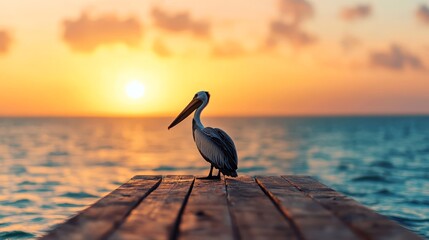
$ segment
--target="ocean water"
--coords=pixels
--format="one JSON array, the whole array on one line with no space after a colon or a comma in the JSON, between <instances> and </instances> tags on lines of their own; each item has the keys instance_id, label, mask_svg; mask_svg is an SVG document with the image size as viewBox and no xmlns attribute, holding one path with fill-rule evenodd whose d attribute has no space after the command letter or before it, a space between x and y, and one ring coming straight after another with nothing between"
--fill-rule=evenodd
<instances>
[{"instance_id":1,"label":"ocean water","mask_svg":"<svg viewBox=\"0 0 429 240\"><path fill-rule=\"evenodd\" d=\"M207 174L210 166L200 157L192 139L190 118L167 132L171 118L115 119L111 118L0 118L0 239L26 239L40 236L57 224L62 222L120 185L136 174ZM231 135L237 146L239 158L239 174L257 175L302 174L314 176L324 183L398 222L416 233L429 238L429 117L422 116L380 117L232 118L203 118L203 123L207 126L221 127Z\"/></svg>"}]
</instances>

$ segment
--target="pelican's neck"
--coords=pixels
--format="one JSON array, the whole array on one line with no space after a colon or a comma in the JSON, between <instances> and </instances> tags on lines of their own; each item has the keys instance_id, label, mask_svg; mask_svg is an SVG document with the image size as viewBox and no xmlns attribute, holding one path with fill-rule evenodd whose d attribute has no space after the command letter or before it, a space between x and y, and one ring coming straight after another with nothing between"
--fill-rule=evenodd
<instances>
[{"instance_id":1,"label":"pelican's neck","mask_svg":"<svg viewBox=\"0 0 429 240\"><path fill-rule=\"evenodd\" d=\"M201 118L200 120L201 114L201 113L206 106L207 106L208 102L207 100L204 100L202 105L199 107L197 109L194 114L194 118L193 119L195 120L195 124L196 124L198 128L203 129L204 129L204 125L201 122Z\"/></svg>"}]
</instances>

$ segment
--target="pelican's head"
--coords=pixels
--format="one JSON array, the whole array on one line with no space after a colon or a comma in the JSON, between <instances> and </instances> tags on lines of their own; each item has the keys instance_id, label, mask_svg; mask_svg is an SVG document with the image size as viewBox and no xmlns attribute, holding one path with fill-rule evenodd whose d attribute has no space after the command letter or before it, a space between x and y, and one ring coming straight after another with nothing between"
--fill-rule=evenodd
<instances>
[{"instance_id":1,"label":"pelican's head","mask_svg":"<svg viewBox=\"0 0 429 240\"><path fill-rule=\"evenodd\" d=\"M196 93L194 97L191 101L182 111L170 125L168 128L169 129L173 127L182 121L187 117L196 109L202 105L205 104L205 105L209 102L210 94L206 91L200 91Z\"/></svg>"}]
</instances>

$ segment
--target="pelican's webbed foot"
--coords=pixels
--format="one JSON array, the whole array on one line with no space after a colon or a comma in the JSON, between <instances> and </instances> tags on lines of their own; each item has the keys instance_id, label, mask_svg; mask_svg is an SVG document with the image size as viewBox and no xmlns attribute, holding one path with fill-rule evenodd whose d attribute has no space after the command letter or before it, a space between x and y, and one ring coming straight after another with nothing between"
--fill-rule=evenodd
<instances>
[{"instance_id":1,"label":"pelican's webbed foot","mask_svg":"<svg viewBox=\"0 0 429 240\"><path fill-rule=\"evenodd\" d=\"M221 179L220 176L208 176L206 177L197 177L197 179L208 180L220 180Z\"/></svg>"},{"instance_id":2,"label":"pelican's webbed foot","mask_svg":"<svg viewBox=\"0 0 429 240\"><path fill-rule=\"evenodd\" d=\"M215 166L211 165L210 171L208 176L206 177L198 177L197 179L213 180L219 180L221 179L220 174L220 169L217 176L213 176L212 174L213 170L213 167Z\"/></svg>"}]
</instances>

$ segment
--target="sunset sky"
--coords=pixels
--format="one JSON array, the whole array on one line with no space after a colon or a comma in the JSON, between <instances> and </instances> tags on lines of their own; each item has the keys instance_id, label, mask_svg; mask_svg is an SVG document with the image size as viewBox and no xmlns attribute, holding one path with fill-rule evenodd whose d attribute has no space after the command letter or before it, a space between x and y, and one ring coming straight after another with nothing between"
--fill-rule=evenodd
<instances>
[{"instance_id":1,"label":"sunset sky","mask_svg":"<svg viewBox=\"0 0 429 240\"><path fill-rule=\"evenodd\" d=\"M92 0L44 1L0 1L0 116L175 116L191 99L197 90L208 90L211 94L211 102L204 114L211 115L320 115L375 114L429 114L429 1L416 0L398 1L387 0L365 1L332 0L328 1L291 0L183 1Z\"/></svg>"}]
</instances>

